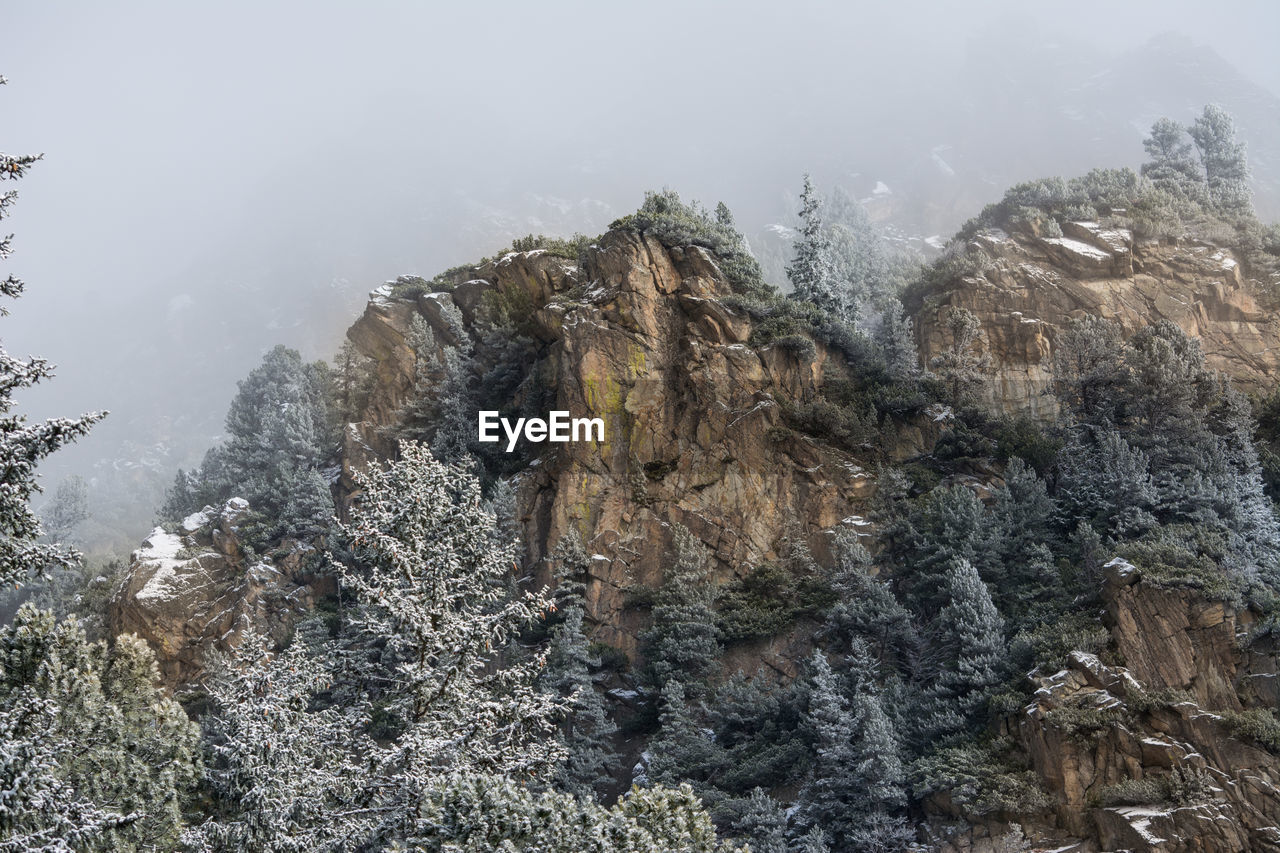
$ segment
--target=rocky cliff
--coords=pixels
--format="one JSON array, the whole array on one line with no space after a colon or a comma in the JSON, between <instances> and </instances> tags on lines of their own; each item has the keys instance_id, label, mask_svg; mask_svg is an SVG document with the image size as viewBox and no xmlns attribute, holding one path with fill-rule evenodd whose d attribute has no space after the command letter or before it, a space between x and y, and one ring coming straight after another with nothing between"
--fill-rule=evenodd
<instances>
[{"instance_id":1,"label":"rocky cliff","mask_svg":"<svg viewBox=\"0 0 1280 853\"><path fill-rule=\"evenodd\" d=\"M252 558L241 548L240 525L250 513L248 503L236 497L220 508L208 507L187 517L172 534L158 527L131 556L129 569L113 595L109 618L109 634L134 633L145 639L156 653L162 680L172 691L198 682L210 651L226 649L250 628L281 642L288 637L297 618L311 612L317 597L332 585L303 570L304 557L315 549L303 543L286 542L271 559Z\"/></svg>"},{"instance_id":2,"label":"rocky cliff","mask_svg":"<svg viewBox=\"0 0 1280 853\"><path fill-rule=\"evenodd\" d=\"M685 525L711 552L719 581L779 559L788 542L801 541L824 563L835 531L870 531L863 517L876 488L875 459L926 452L938 436L929 418L901 425L895 448L861 454L790 428L787 410L814 399L829 379L849 370L844 358L817 340L812 349L753 343L753 320L728 298L732 289L711 254L696 246L673 246L631 229L608 232L576 262L541 251L511 253L468 271L437 291L400 286L378 289L347 336L373 362L375 379L362 420L345 427L342 489L350 495L353 472L394 453L393 435L406 403L423 393L414 319L428 323L437 345L485 350L482 316L497 304L519 307L521 333L534 341L511 407L529 402L541 388L546 407L605 420L604 441L538 445L513 482L528 571L546 579L546 557L565 533L577 532L591 559L586 595L593 636L635 659L647 616L631 593L660 584L674 524ZM1107 657L1075 652L1061 671L1028 673L1033 700L996 724L1049 794L1050 806L1030 813L970 813L940 795L925 801L924 812L942 850L992 851L1015 822L1045 850L1280 851L1280 758L1249 737L1248 712L1277 704L1275 647L1250 639L1257 613L1146 580L1139 569L1114 561L1107 576L1104 620L1112 635ZM995 408L1049 415L1048 373L1055 330L1071 317L1088 311L1116 318L1129 331L1160 317L1172 319L1202 339L1211 362L1253 388L1272 381L1280 329L1261 308L1231 253L1209 246L1137 242L1126 232L1077 222L1057 238L986 230L974 237L992 263L927 295L916 322L925 360L948 345L943 321L948 306L968 307L982 320L982 345L993 359L985 397ZM188 518L176 535L158 531L143 545L115 598L115 629L142 633L156 649L171 686L194 679L209 648L227 645L250 623L283 635L320 589L298 560L246 561L236 542L237 505ZM725 666L794 676L807 646L805 631L731 648Z\"/></svg>"},{"instance_id":3,"label":"rocky cliff","mask_svg":"<svg viewBox=\"0 0 1280 853\"><path fill-rule=\"evenodd\" d=\"M536 371L554 391L553 408L605 420L605 442L549 445L517 479L518 504L529 568L534 569L567 531L577 531L592 558L586 598L597 638L634 655L642 618L626 606L628 589L660 585L673 522L683 524L711 550L721 580L777 558L785 538L800 537L819 555L826 552L833 529L857 522L875 486L871 473L851 454L786 429L781 404L812 399L827 366L839 364L821 344L810 359L781 346L750 347L751 320L723 302L731 287L704 248L663 246L655 237L615 230L589 251L582 268L543 252L513 253L480 269L453 290L397 300L377 293L348 337L378 364L379 386L369 407L369 421L348 430L348 465L363 463L368 448L384 448L383 433L414 386L414 355L409 343L411 317L422 315L442 341L456 338L447 307L456 307L470 331L486 293L525 305L543 350ZM795 660L766 649L761 654L785 672L794 672Z\"/></svg>"},{"instance_id":4,"label":"rocky cliff","mask_svg":"<svg viewBox=\"0 0 1280 853\"><path fill-rule=\"evenodd\" d=\"M1039 236L1031 226L1010 232L995 228L981 229L964 248L978 263L925 295L916 320L920 350L926 364L952 344L944 320L951 307L971 310L982 323L977 349L990 357L990 367L980 393L984 403L994 409L1051 418L1057 411L1050 389L1054 338L1058 329L1073 318L1092 313L1117 321L1126 336L1161 319L1169 320L1200 340L1209 364L1230 376L1244 391L1270 389L1280 363L1280 317L1259 303L1260 283L1247 279L1234 252L1203 242L1135 238L1131 230L1090 222L1066 222L1059 236Z\"/></svg>"}]
</instances>

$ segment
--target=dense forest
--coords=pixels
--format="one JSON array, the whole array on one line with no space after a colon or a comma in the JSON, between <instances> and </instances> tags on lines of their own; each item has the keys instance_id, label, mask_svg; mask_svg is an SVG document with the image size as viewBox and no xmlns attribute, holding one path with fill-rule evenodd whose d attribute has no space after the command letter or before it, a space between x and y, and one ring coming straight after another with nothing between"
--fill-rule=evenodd
<instances>
[{"instance_id":1,"label":"dense forest","mask_svg":"<svg viewBox=\"0 0 1280 853\"><path fill-rule=\"evenodd\" d=\"M570 531L534 562L522 537L515 481L539 461L537 447L510 454L475 440L475 411L539 414L556 398L532 306L495 291L467 319L443 301L436 322L412 321L413 389L380 436L394 452L352 471L343 449L379 381L379 365L348 344L327 365L278 346L242 381L226 415L225 437L194 471L180 472L156 521L178 538L211 523L234 498L248 503L233 525L245 567L289 560L315 582L316 602L280 639L249 628L207 661L202 679L173 693L160 685L155 651L135 635L113 635L107 606L129 568L121 562L84 568L64 542L79 513L75 483L59 490L40 520L29 509L36 461L89 429L101 414L31 425L13 411L12 393L46 376L45 363L0 357L1 578L8 586L0 644L0 850L230 850L891 851L938 849L930 804L942 797L969 822L999 822L990 850L1031 850L1030 829L1012 818L1050 814L1056 800L1002 721L1020 714L1040 686L1031 676L1063 672L1070 654L1123 665L1103 616L1106 578L1136 567L1153 588L1187 591L1254 616L1243 645L1269 643L1280 620L1280 395L1245 394L1208 362L1199 341L1165 319L1134 331L1090 313L1064 321L1052 345L1053 421L990 410L977 394L989 367L978 316L960 307L945 312L946 351L922 361L913 322L939 286L993 267L976 236L994 230L1062 239L1064 225L1085 220L1151 240L1196 241L1234 251L1266 305L1279 305L1280 231L1253 216L1244 148L1224 111L1210 106L1188 128L1163 118L1151 128L1141 171L1107 169L1018 185L964 226L938 261L923 266L889 248L854 200L821 191L806 175L785 292L767 281L726 205L709 209L657 191L610 229L704 251L733 289L719 301L750 324L749 348L779 350L802 364L829 355L815 394L783 401L777 442L817 441L857 460L876 480L863 524L836 525L820 554L800 530L776 544L777 559L725 568L690 528L672 521L661 582L626 589L627 610L643 622L633 655L604 642L591 596L593 548ZM1131 690L1123 707L1062 704L1054 721L1082 738L1189 700L1184 691ZM1098 803L1199 803L1215 781L1190 763L1103 790ZM1223 713L1232 736L1280 753L1280 716L1262 700ZM604 237L524 237L502 253L540 252L586 270ZM736 669L751 644L786 635L799 650L794 674ZM413 300L458 293L485 261L432 279L400 278L383 298ZM897 451L920 423L936 431L923 453ZM36 158L4 156L0 178L20 179ZM666 472L641 468L632 501Z\"/></svg>"}]
</instances>

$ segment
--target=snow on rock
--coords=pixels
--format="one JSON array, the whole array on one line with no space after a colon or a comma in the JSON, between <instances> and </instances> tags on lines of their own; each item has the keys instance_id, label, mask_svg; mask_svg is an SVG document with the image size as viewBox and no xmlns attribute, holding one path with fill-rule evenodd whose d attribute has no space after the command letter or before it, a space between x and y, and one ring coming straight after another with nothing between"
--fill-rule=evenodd
<instances>
[{"instance_id":1,"label":"snow on rock","mask_svg":"<svg viewBox=\"0 0 1280 853\"><path fill-rule=\"evenodd\" d=\"M173 594L178 572L184 561L177 559L183 547L181 538L174 534L166 533L161 527L156 527L142 543L142 547L133 553L132 562L146 567L150 572L150 576L146 583L135 594L135 599L142 601L158 601L170 598Z\"/></svg>"},{"instance_id":2,"label":"snow on rock","mask_svg":"<svg viewBox=\"0 0 1280 853\"><path fill-rule=\"evenodd\" d=\"M179 527L180 531L182 535L189 536L194 534L209 524L210 519L209 515L204 511L199 511L191 514L184 518Z\"/></svg>"},{"instance_id":3,"label":"snow on rock","mask_svg":"<svg viewBox=\"0 0 1280 853\"><path fill-rule=\"evenodd\" d=\"M892 190L887 185L881 181L877 181L873 191L873 196L882 196L891 194Z\"/></svg>"},{"instance_id":4,"label":"snow on rock","mask_svg":"<svg viewBox=\"0 0 1280 853\"><path fill-rule=\"evenodd\" d=\"M1062 248L1067 252L1082 259L1096 261L1110 260L1110 254L1102 249L1076 239L1066 237L1042 238L1045 243Z\"/></svg>"}]
</instances>

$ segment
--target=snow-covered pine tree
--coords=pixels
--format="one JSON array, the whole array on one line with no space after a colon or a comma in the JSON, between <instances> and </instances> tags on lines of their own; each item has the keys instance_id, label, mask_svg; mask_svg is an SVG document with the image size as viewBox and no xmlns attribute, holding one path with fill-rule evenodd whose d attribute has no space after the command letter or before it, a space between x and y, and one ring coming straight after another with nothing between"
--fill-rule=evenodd
<instances>
[{"instance_id":1,"label":"snow-covered pine tree","mask_svg":"<svg viewBox=\"0 0 1280 853\"><path fill-rule=\"evenodd\" d=\"M1234 123L1230 115L1219 106L1211 104L1205 107L1203 112L1188 129L1199 154L1211 200L1222 209L1235 212L1248 212L1252 210L1249 182L1251 175L1246 156L1244 143L1236 140Z\"/></svg>"},{"instance_id":2,"label":"snow-covered pine tree","mask_svg":"<svg viewBox=\"0 0 1280 853\"><path fill-rule=\"evenodd\" d=\"M720 767L724 754L714 740L714 733L699 719L697 709L689 704L683 684L673 677L664 683L660 697L659 728L657 733L650 741L648 747L651 756L647 775L650 783L674 785L694 778L705 779Z\"/></svg>"},{"instance_id":3,"label":"snow-covered pine tree","mask_svg":"<svg viewBox=\"0 0 1280 853\"><path fill-rule=\"evenodd\" d=\"M154 657L145 643L132 635L118 637L113 645L88 641L75 618L56 623L53 614L28 604L19 609L12 623L0 630L0 832L0 850L63 850L108 851L170 848L176 843L184 801L196 779L198 730L179 705L160 691Z\"/></svg>"},{"instance_id":4,"label":"snow-covered pine tree","mask_svg":"<svg viewBox=\"0 0 1280 853\"><path fill-rule=\"evenodd\" d=\"M809 302L846 320L850 307L848 296L839 285L832 260L830 242L822 220L820 199L809 177L806 173L801 197L800 226L799 235L795 242L793 260L785 269L793 288L792 297Z\"/></svg>"},{"instance_id":5,"label":"snow-covered pine tree","mask_svg":"<svg viewBox=\"0 0 1280 853\"><path fill-rule=\"evenodd\" d=\"M876 341L884 355L887 370L890 378L896 382L908 382L919 376L921 371L912 323L901 303L895 299L883 313L876 331Z\"/></svg>"},{"instance_id":6,"label":"snow-covered pine tree","mask_svg":"<svg viewBox=\"0 0 1280 853\"><path fill-rule=\"evenodd\" d=\"M660 691L669 680L679 680L687 691L700 696L714 671L722 650L713 607L715 588L711 580L708 550L683 525L675 524L672 530L674 559L657 594L650 629L641 636L648 662L648 679Z\"/></svg>"},{"instance_id":7,"label":"snow-covered pine tree","mask_svg":"<svg viewBox=\"0 0 1280 853\"><path fill-rule=\"evenodd\" d=\"M712 821L689 785L673 788L634 788L610 808L557 791L539 791L510 778L485 774L452 774L435 782L424 794L422 810L434 816L412 849L432 853L487 853L491 851L536 851L544 853L746 853L718 840Z\"/></svg>"},{"instance_id":8,"label":"snow-covered pine tree","mask_svg":"<svg viewBox=\"0 0 1280 853\"><path fill-rule=\"evenodd\" d=\"M1204 179L1184 127L1167 117L1162 117L1153 124L1149 137L1144 140L1143 146L1150 159L1141 165L1141 174L1149 178L1161 189L1194 198L1203 192Z\"/></svg>"},{"instance_id":9,"label":"snow-covered pine tree","mask_svg":"<svg viewBox=\"0 0 1280 853\"><path fill-rule=\"evenodd\" d=\"M973 403L973 393L989 363L988 354L976 355L973 350L980 330L980 320L969 309L954 307L948 311L945 324L951 336L951 347L931 360L930 366L940 374L948 389L949 401L953 406L962 407Z\"/></svg>"},{"instance_id":10,"label":"snow-covered pine tree","mask_svg":"<svg viewBox=\"0 0 1280 853\"><path fill-rule=\"evenodd\" d=\"M925 724L934 738L946 736L975 724L986 707L987 701L1002 678L1003 667L1008 657L1004 634L1004 624L986 585L968 559L957 559L952 562L947 575L948 602L932 625L932 649L936 660L929 691L933 703L932 722Z\"/></svg>"},{"instance_id":11,"label":"snow-covered pine tree","mask_svg":"<svg viewBox=\"0 0 1280 853\"><path fill-rule=\"evenodd\" d=\"M815 654L809 720L818 740L812 777L801 795L801 814L808 825L819 826L850 850L898 850L909 836L905 821L891 813L906 804L905 774L896 733L882 703L876 665L865 644L855 638L841 674L832 672L823 654Z\"/></svg>"},{"instance_id":12,"label":"snow-covered pine tree","mask_svg":"<svg viewBox=\"0 0 1280 853\"><path fill-rule=\"evenodd\" d=\"M617 765L618 755L611 738L618 728L609 717L602 698L591 677L591 669L599 666L600 661L590 653L588 641L583 629L584 612L580 599L560 604L564 619L553 629L545 667L539 683L554 695L569 702L569 711L562 725L561 735L567 755L556 771L557 787L583 797L594 798L614 781L610 771Z\"/></svg>"},{"instance_id":13,"label":"snow-covered pine tree","mask_svg":"<svg viewBox=\"0 0 1280 853\"><path fill-rule=\"evenodd\" d=\"M1013 457L1005 468L1004 479L984 517L982 539L975 560L975 567L989 586L998 591L996 601L999 608L1015 625L1021 622L1031 623L1044 616L1062 594L1061 581L1046 542L1052 541L1049 528L1057 512L1045 483L1021 457Z\"/></svg>"},{"instance_id":14,"label":"snow-covered pine tree","mask_svg":"<svg viewBox=\"0 0 1280 853\"><path fill-rule=\"evenodd\" d=\"M784 805L758 787L752 790L741 811L730 823L735 837L749 844L752 853L788 853L790 849L787 840L787 814Z\"/></svg>"},{"instance_id":15,"label":"snow-covered pine tree","mask_svg":"<svg viewBox=\"0 0 1280 853\"><path fill-rule=\"evenodd\" d=\"M273 654L269 639L253 630L247 631L231 654L210 658L206 688L214 709L205 717L209 755L206 777L217 802L213 817L183 832L184 846L193 851L277 853L342 849L348 841L368 836L376 820L366 807L374 789L375 745L361 734L367 724L367 708L361 706L312 708L315 695L328 687L332 680L308 623L304 623L287 649Z\"/></svg>"},{"instance_id":16,"label":"snow-covered pine tree","mask_svg":"<svg viewBox=\"0 0 1280 853\"><path fill-rule=\"evenodd\" d=\"M434 778L445 773L488 772L522 778L550 776L564 752L554 734L567 703L534 686L542 661L536 656L514 663L497 660L497 651L547 612L551 603L543 592L508 596L506 578L516 568L514 543L494 543L494 518L483 510L480 485L464 463L440 463L418 442L404 441L397 463L356 476L361 495L351 509L351 522L338 527L354 559L336 564L342 583L360 602L352 621L363 632L386 645L385 659L398 661L385 701L404 729L383 760L377 807L388 821L381 832L390 838L412 839L424 830L421 796Z\"/></svg>"},{"instance_id":17,"label":"snow-covered pine tree","mask_svg":"<svg viewBox=\"0 0 1280 853\"><path fill-rule=\"evenodd\" d=\"M32 574L56 567L69 568L79 559L76 554L54 544L36 542L44 531L29 505L30 496L39 489L35 474L35 464L55 450L85 434L107 412L96 412L76 418L57 418L30 425L24 416L14 414L13 391L33 385L52 376L53 366L43 359L35 358L26 361L12 357L0 346L0 520L0 585L11 586L21 584ZM20 180L43 155L11 155L0 152L0 181ZM23 292L24 284L11 274L0 280L0 296L15 298ZM6 218L17 199L17 190L10 189L0 194L0 220ZM7 259L12 251L11 235L0 239L0 260ZM0 316L8 315L7 309L0 305Z\"/></svg>"},{"instance_id":18,"label":"snow-covered pine tree","mask_svg":"<svg viewBox=\"0 0 1280 853\"><path fill-rule=\"evenodd\" d=\"M850 771L857 761L855 746L855 720L840 684L840 678L832 670L823 652L817 649L810 659L810 700L806 719L815 739L814 756L811 775L800 793L797 817L802 826L821 829L832 836L838 850L849 832L857 826L858 816L866 807L865 794L860 783Z\"/></svg>"}]
</instances>

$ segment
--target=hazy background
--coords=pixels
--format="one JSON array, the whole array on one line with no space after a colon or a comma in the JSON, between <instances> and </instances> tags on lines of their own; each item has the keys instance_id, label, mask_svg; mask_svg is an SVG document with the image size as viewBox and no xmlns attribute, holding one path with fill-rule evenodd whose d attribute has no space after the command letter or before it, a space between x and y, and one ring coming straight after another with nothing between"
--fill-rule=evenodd
<instances>
[{"instance_id":1,"label":"hazy background","mask_svg":"<svg viewBox=\"0 0 1280 853\"><path fill-rule=\"evenodd\" d=\"M0 70L11 82L0 91L0 150L47 155L26 181L11 221L17 252L7 265L30 289L0 324L0 339L12 354L41 354L61 367L55 381L20 398L25 410L42 417L108 407L112 417L44 466L47 487L73 471L95 482L92 544L128 548L148 524L155 501L177 467L193 465L216 436L235 385L271 345L285 342L312 358L332 356L370 288L401 273L431 274L490 252L525 233L596 233L639 204L646 189L668 187L707 202L726 201L755 245L769 250L767 224L790 221L802 172L811 171L823 190L840 184L862 199L886 234L923 254L1016 180L1140 163L1144 131L1161 114L1186 122L1211 100L1233 112L1255 171L1256 205L1265 220L1280 216L1280 3L1162 1L1145 3L896 3L886 11L867 4L723 3L322 3L9 3L0 35Z\"/></svg>"}]
</instances>

